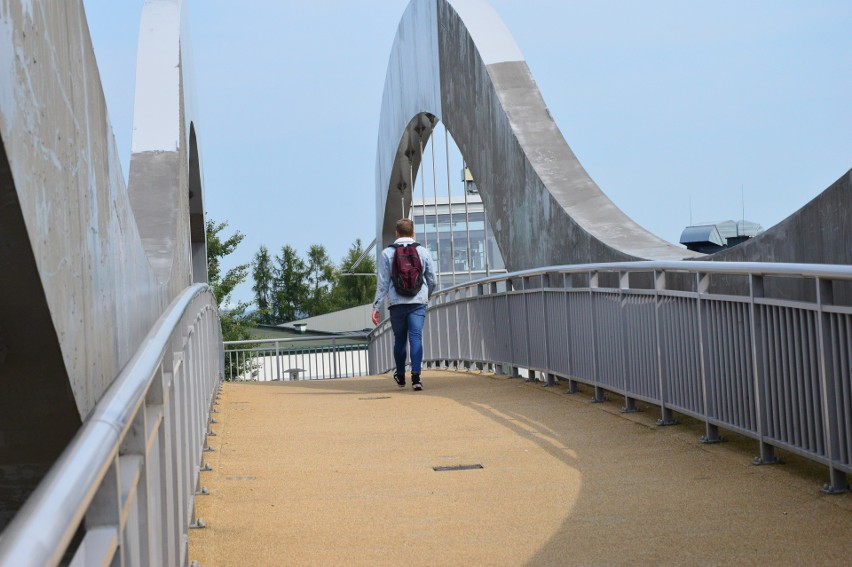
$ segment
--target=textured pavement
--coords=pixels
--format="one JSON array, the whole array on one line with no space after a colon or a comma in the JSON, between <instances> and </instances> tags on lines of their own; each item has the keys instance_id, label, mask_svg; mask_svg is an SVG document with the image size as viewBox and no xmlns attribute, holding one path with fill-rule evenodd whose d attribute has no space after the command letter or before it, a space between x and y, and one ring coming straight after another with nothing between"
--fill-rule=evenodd
<instances>
[{"instance_id":1,"label":"textured pavement","mask_svg":"<svg viewBox=\"0 0 852 567\"><path fill-rule=\"evenodd\" d=\"M780 452L786 465L755 467L750 462L757 453L756 442L727 433L728 443L701 445L702 424L687 419L672 427L656 427L657 408L643 405L640 414L620 414L621 398L602 404L589 404L590 390L567 396L563 385L552 388L487 374L425 371L425 391L400 390L388 375L330 381L224 384L210 444L216 450L205 457L214 470L201 473L201 482L212 494L196 497L197 513L209 527L191 531L189 559L204 567L323 565L852 565L852 494L828 496L818 490L828 477L826 468ZM437 471L432 468L480 464L482 469Z\"/></svg>"}]
</instances>

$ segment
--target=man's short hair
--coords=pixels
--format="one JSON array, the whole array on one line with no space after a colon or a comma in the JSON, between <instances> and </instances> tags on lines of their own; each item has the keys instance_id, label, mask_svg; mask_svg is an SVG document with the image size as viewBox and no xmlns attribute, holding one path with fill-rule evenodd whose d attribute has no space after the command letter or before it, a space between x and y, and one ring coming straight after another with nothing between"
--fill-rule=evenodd
<instances>
[{"instance_id":1,"label":"man's short hair","mask_svg":"<svg viewBox=\"0 0 852 567\"><path fill-rule=\"evenodd\" d=\"M396 222L395 230L400 237L409 237L413 236L414 232L414 224L412 220L408 219L401 219Z\"/></svg>"}]
</instances>

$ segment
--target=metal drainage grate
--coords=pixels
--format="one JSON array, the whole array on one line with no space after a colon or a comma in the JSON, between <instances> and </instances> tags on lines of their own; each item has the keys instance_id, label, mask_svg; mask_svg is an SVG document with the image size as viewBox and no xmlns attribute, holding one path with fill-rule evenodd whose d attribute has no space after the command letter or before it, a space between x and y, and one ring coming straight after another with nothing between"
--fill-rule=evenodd
<instances>
[{"instance_id":1,"label":"metal drainage grate","mask_svg":"<svg viewBox=\"0 0 852 567\"><path fill-rule=\"evenodd\" d=\"M360 400L376 400L387 399L391 399L391 396L378 396L374 397L367 397L357 398Z\"/></svg>"},{"instance_id":2,"label":"metal drainage grate","mask_svg":"<svg viewBox=\"0 0 852 567\"><path fill-rule=\"evenodd\" d=\"M247 481L256 480L256 477L252 476L238 476L234 477L226 477L226 480L243 481Z\"/></svg>"},{"instance_id":3,"label":"metal drainage grate","mask_svg":"<svg viewBox=\"0 0 852 567\"><path fill-rule=\"evenodd\" d=\"M433 467L433 470L438 472L451 471L473 470L478 469L483 469L483 466L480 464L473 464L471 465L465 465L445 466L441 466Z\"/></svg>"}]
</instances>

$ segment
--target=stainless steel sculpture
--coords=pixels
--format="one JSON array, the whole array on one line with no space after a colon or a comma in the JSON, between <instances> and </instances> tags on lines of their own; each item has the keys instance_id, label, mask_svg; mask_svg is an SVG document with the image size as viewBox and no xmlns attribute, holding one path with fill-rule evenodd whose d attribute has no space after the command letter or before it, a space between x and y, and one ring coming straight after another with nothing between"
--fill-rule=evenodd
<instances>
[{"instance_id":1,"label":"stainless steel sculpture","mask_svg":"<svg viewBox=\"0 0 852 567\"><path fill-rule=\"evenodd\" d=\"M409 207L413 180L421 160L421 150L438 120L452 133L476 181L509 271L552 265L644 259L672 260L702 257L660 239L627 217L596 185L574 155L550 115L521 54L509 32L485 0L412 0L403 16L390 55L381 110L376 169L377 238L387 244L393 237L393 223L400 215L402 198ZM849 172L823 194L787 220L741 247L716 255L724 259L800 262L852 263L851 236L845 217L852 208L852 178ZM543 236L556 245L540 246Z\"/></svg>"},{"instance_id":2,"label":"stainless steel sculpture","mask_svg":"<svg viewBox=\"0 0 852 567\"><path fill-rule=\"evenodd\" d=\"M0 262L4 274L0 289L0 471L5 480L0 491L0 531L45 473L140 346L165 309L194 282L206 282L206 268L201 172L191 96L194 90L187 69L190 59L181 0L147 0L143 13L139 47L134 137L129 189L124 182L81 0L10 0L0 4Z\"/></svg>"}]
</instances>

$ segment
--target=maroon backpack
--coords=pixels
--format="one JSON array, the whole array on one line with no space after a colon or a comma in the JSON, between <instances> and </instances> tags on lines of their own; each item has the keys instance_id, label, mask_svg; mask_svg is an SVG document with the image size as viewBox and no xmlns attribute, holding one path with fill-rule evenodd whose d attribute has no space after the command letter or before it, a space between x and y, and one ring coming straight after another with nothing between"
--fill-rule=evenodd
<instances>
[{"instance_id":1,"label":"maroon backpack","mask_svg":"<svg viewBox=\"0 0 852 567\"><path fill-rule=\"evenodd\" d=\"M423 269L418 249L419 243L414 242L405 244L390 244L395 249L391 264L391 280L397 293L401 296L408 297L415 297L423 285Z\"/></svg>"}]
</instances>

